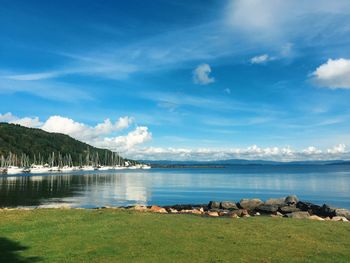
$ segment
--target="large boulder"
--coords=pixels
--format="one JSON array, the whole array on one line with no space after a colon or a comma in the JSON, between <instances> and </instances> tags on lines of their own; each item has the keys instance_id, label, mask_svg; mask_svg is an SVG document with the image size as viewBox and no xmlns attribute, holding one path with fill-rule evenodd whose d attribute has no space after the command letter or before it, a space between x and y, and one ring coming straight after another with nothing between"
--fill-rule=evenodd
<instances>
[{"instance_id":1,"label":"large boulder","mask_svg":"<svg viewBox=\"0 0 350 263\"><path fill-rule=\"evenodd\" d=\"M221 209L230 210L234 210L239 208L237 206L236 203L228 201L224 201L220 203L220 207Z\"/></svg>"},{"instance_id":2,"label":"large boulder","mask_svg":"<svg viewBox=\"0 0 350 263\"><path fill-rule=\"evenodd\" d=\"M214 212L210 211L206 213L208 214L207 215L211 217L218 217L219 215L219 213L218 212Z\"/></svg>"},{"instance_id":3,"label":"large boulder","mask_svg":"<svg viewBox=\"0 0 350 263\"><path fill-rule=\"evenodd\" d=\"M279 205L267 205L266 204L259 206L256 210L260 212L265 214L269 214L277 212L279 207L277 206Z\"/></svg>"},{"instance_id":4,"label":"large boulder","mask_svg":"<svg viewBox=\"0 0 350 263\"><path fill-rule=\"evenodd\" d=\"M152 207L151 205L150 211L156 213L168 213L166 209L158 206L153 205Z\"/></svg>"},{"instance_id":5,"label":"large boulder","mask_svg":"<svg viewBox=\"0 0 350 263\"><path fill-rule=\"evenodd\" d=\"M336 214L335 209L328 206L329 205L324 204L315 214L320 216L327 217L331 217L336 216Z\"/></svg>"},{"instance_id":6,"label":"large boulder","mask_svg":"<svg viewBox=\"0 0 350 263\"><path fill-rule=\"evenodd\" d=\"M300 211L298 212L294 212L286 214L285 216L289 218L303 219L311 217L310 216L310 214L308 212L304 211Z\"/></svg>"},{"instance_id":7,"label":"large boulder","mask_svg":"<svg viewBox=\"0 0 350 263\"><path fill-rule=\"evenodd\" d=\"M220 202L214 201L210 201L208 205L208 209L220 209Z\"/></svg>"},{"instance_id":8,"label":"large boulder","mask_svg":"<svg viewBox=\"0 0 350 263\"><path fill-rule=\"evenodd\" d=\"M335 209L335 215L338 216L348 218L346 219L350 220L350 210L346 209Z\"/></svg>"},{"instance_id":9,"label":"large boulder","mask_svg":"<svg viewBox=\"0 0 350 263\"><path fill-rule=\"evenodd\" d=\"M290 195L285 198L285 203L287 203L289 205L296 205L299 201L298 197L295 195Z\"/></svg>"},{"instance_id":10,"label":"large boulder","mask_svg":"<svg viewBox=\"0 0 350 263\"><path fill-rule=\"evenodd\" d=\"M299 201L296 205L296 207L303 211L307 211L311 214L315 214L318 215L320 210L321 210L321 207L319 206L309 202L305 202Z\"/></svg>"},{"instance_id":11,"label":"large boulder","mask_svg":"<svg viewBox=\"0 0 350 263\"><path fill-rule=\"evenodd\" d=\"M268 205L274 205L281 206L285 205L285 198L273 198L269 199L263 204Z\"/></svg>"},{"instance_id":12,"label":"large boulder","mask_svg":"<svg viewBox=\"0 0 350 263\"><path fill-rule=\"evenodd\" d=\"M301 210L295 206L291 205L292 206L285 205L287 206L283 206L279 208L279 211L284 214L289 213L295 212L299 212Z\"/></svg>"},{"instance_id":13,"label":"large boulder","mask_svg":"<svg viewBox=\"0 0 350 263\"><path fill-rule=\"evenodd\" d=\"M232 216L236 217L233 215L239 216L237 217L241 217L249 214L247 210L245 209L239 209L237 210L233 210L228 213L228 216Z\"/></svg>"},{"instance_id":14,"label":"large boulder","mask_svg":"<svg viewBox=\"0 0 350 263\"><path fill-rule=\"evenodd\" d=\"M264 204L263 203L260 199L242 199L241 201L240 199L239 205L242 209L246 209L251 211L254 210L258 207Z\"/></svg>"}]
</instances>

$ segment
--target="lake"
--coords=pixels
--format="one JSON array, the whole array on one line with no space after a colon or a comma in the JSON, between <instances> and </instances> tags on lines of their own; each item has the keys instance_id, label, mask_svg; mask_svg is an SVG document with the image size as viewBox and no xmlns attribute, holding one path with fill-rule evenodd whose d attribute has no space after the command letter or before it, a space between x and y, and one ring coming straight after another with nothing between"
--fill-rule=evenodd
<instances>
[{"instance_id":1,"label":"lake","mask_svg":"<svg viewBox=\"0 0 350 263\"><path fill-rule=\"evenodd\" d=\"M299 166L232 166L227 168L163 169L88 172L76 172L69 174L29 175L13 176L0 176L0 207L35 206L43 205L47 206L65 203L75 207L91 208L105 206L124 206L138 204L156 204L161 205L184 204L198 204L207 203L211 200L229 200L238 201L242 198L259 198L263 200L276 197L283 197L290 194L296 194L300 199L318 204L326 203L332 206L350 208L350 169L349 165Z\"/></svg>"}]
</instances>

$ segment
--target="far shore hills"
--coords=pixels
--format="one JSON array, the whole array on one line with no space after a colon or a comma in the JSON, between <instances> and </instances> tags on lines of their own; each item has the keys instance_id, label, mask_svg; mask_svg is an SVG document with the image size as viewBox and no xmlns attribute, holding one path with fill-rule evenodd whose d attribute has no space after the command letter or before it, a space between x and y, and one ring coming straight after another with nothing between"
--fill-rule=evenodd
<instances>
[{"instance_id":1,"label":"far shore hills","mask_svg":"<svg viewBox=\"0 0 350 263\"><path fill-rule=\"evenodd\" d=\"M154 168L226 168L236 166L320 166L349 165L350 167L350 161L346 160L335 160L303 161L281 162L276 161L256 160L232 159L227 160L207 161L182 161L160 160L140 160L140 162L150 164Z\"/></svg>"}]
</instances>

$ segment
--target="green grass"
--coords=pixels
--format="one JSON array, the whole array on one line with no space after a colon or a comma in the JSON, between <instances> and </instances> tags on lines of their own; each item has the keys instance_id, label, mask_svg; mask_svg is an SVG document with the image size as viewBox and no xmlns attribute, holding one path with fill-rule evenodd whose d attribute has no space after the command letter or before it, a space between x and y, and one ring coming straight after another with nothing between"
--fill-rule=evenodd
<instances>
[{"instance_id":1,"label":"green grass","mask_svg":"<svg viewBox=\"0 0 350 263\"><path fill-rule=\"evenodd\" d=\"M116 210L49 210L41 210L21 211L17 210L0 212L0 262L159 262L350 262L350 223L342 222L324 222L305 220L259 217L239 219L219 218L211 218L189 215L165 215Z\"/></svg>"}]
</instances>

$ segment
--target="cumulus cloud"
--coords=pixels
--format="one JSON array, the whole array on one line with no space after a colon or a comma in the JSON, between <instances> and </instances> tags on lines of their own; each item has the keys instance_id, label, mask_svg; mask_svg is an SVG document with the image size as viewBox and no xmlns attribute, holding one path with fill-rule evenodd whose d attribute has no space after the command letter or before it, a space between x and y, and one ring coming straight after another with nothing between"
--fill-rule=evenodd
<instances>
[{"instance_id":1,"label":"cumulus cloud","mask_svg":"<svg viewBox=\"0 0 350 263\"><path fill-rule=\"evenodd\" d=\"M69 118L64 117L60 116L50 116L46 121L41 128L46 131L50 132L54 132L66 134L83 141L90 142L96 140L100 136L105 135L128 128L132 122L132 118L128 117L122 117L118 119L115 123L112 123L110 119L106 119L103 123L100 123L93 127L87 125L82 123L77 122Z\"/></svg>"},{"instance_id":2,"label":"cumulus cloud","mask_svg":"<svg viewBox=\"0 0 350 263\"><path fill-rule=\"evenodd\" d=\"M312 74L313 77L317 84L321 86L333 89L341 88L346 89L350 89L350 60L342 58L338 59L330 59L325 63L319 66Z\"/></svg>"},{"instance_id":3,"label":"cumulus cloud","mask_svg":"<svg viewBox=\"0 0 350 263\"><path fill-rule=\"evenodd\" d=\"M345 144L341 144L329 149L321 150L313 146L308 147L302 150L294 150L290 147L265 147L265 148L254 145L244 148L225 148L221 149L205 148L194 149L184 148L173 148L151 147L139 149L133 149L128 152L129 155L140 160L171 160L184 161L188 160L207 161L212 161L234 159L259 160L286 161L324 160L335 160L342 159L346 160L350 159L350 152L346 150Z\"/></svg>"},{"instance_id":4,"label":"cumulus cloud","mask_svg":"<svg viewBox=\"0 0 350 263\"><path fill-rule=\"evenodd\" d=\"M26 127L33 128L40 127L42 124L38 117L31 118L31 117L18 118L18 117L9 112L8 113L2 114L0 114L0 122L6 122L14 124L18 124Z\"/></svg>"},{"instance_id":5,"label":"cumulus cloud","mask_svg":"<svg viewBox=\"0 0 350 263\"><path fill-rule=\"evenodd\" d=\"M262 54L264 55L255 56L251 58L250 62L253 64L263 64L273 59L267 54Z\"/></svg>"},{"instance_id":6,"label":"cumulus cloud","mask_svg":"<svg viewBox=\"0 0 350 263\"><path fill-rule=\"evenodd\" d=\"M215 82L215 80L214 78L209 76L209 75L211 72L211 67L207 64L200 64L193 72L193 77L194 83L202 85L206 85Z\"/></svg>"},{"instance_id":7,"label":"cumulus cloud","mask_svg":"<svg viewBox=\"0 0 350 263\"><path fill-rule=\"evenodd\" d=\"M102 123L92 126L79 122L69 118L56 115L54 116L50 116L45 122L41 122L38 117L30 118L28 117L20 118L10 113L0 114L0 122L5 122L19 124L23 126L40 128L48 132L62 133L97 147L101 147L117 151L127 151L132 148L151 140L152 136L147 127L142 126L138 126L133 130L129 129L133 121L133 118L127 116L121 117L113 123L110 119L105 119ZM116 135L126 129L130 130L126 135Z\"/></svg>"},{"instance_id":8,"label":"cumulus cloud","mask_svg":"<svg viewBox=\"0 0 350 263\"><path fill-rule=\"evenodd\" d=\"M134 130L128 133L127 135L123 136L112 137L108 138L104 138L104 140L98 143L99 146L110 149L116 151L122 151L127 152L131 150L132 151L135 146L143 144L151 140L152 140L152 134L153 133L149 132L148 127L143 126L139 126Z\"/></svg>"}]
</instances>

